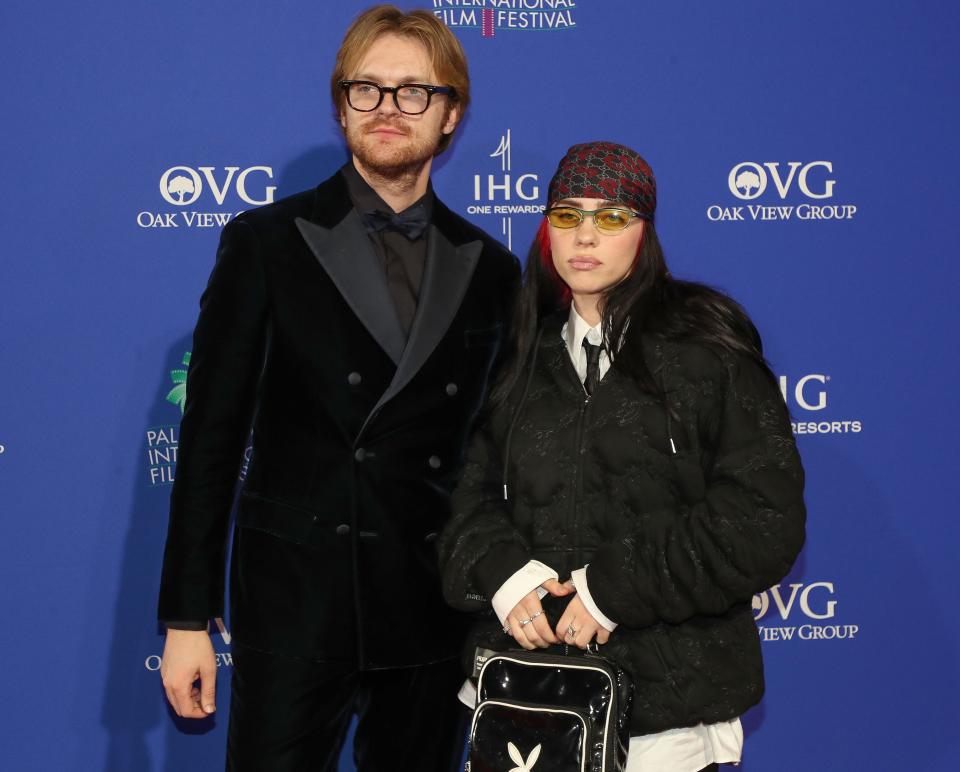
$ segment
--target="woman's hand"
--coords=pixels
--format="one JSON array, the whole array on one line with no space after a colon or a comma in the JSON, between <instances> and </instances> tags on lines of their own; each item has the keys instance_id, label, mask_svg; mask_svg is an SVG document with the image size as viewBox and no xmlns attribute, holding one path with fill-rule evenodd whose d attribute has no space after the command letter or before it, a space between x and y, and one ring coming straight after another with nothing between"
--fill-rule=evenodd
<instances>
[{"instance_id":1,"label":"woman's hand","mask_svg":"<svg viewBox=\"0 0 960 772\"><path fill-rule=\"evenodd\" d=\"M568 604L556 627L556 637L568 644L576 646L585 650L595 635L598 644L604 644L609 640L610 632L599 623L588 611L578 596L574 596Z\"/></svg>"},{"instance_id":2,"label":"woman's hand","mask_svg":"<svg viewBox=\"0 0 960 772\"><path fill-rule=\"evenodd\" d=\"M546 648L550 645L559 643L544 614L537 591L535 589L523 597L506 618L505 632L509 632L524 649ZM554 579L550 579L539 585L552 595L559 597L568 595L573 591L572 587L560 583Z\"/></svg>"}]
</instances>

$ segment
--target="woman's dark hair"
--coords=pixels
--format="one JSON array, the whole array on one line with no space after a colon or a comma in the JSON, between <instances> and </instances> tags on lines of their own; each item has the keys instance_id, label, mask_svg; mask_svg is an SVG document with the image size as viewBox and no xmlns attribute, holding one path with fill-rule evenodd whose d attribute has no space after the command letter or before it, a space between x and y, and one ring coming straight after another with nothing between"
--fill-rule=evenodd
<instances>
[{"instance_id":1,"label":"woman's dark hair","mask_svg":"<svg viewBox=\"0 0 960 772\"><path fill-rule=\"evenodd\" d=\"M643 332L674 340L686 340L744 355L758 363L774 379L763 356L760 336L742 307L727 295L703 284L675 279L670 274L652 221L644 223L644 231L632 271L623 280L604 295L601 307L603 336L606 341L623 341L620 347L612 346L612 366L626 372L646 391L662 395L662 388L648 368L643 349ZM528 359L540 325L547 317L568 309L572 298L570 291L555 269L551 253L548 222L544 218L529 251L521 288L515 304L513 332L505 363L492 394L495 403L505 400L516 383Z\"/></svg>"}]
</instances>

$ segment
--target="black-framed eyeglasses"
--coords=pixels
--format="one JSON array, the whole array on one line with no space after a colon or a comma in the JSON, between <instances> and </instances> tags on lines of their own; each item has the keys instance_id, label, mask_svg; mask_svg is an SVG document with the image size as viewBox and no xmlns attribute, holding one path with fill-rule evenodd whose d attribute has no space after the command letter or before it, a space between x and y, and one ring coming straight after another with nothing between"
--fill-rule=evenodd
<instances>
[{"instance_id":1,"label":"black-framed eyeglasses","mask_svg":"<svg viewBox=\"0 0 960 772\"><path fill-rule=\"evenodd\" d=\"M624 230L634 218L646 220L646 216L625 208L615 207L604 207L593 210L585 210L570 206L557 206L546 209L545 214L551 226L563 229L568 229L578 227L586 216L591 216L595 226L598 230L606 232L616 232Z\"/></svg>"},{"instance_id":2,"label":"black-framed eyeglasses","mask_svg":"<svg viewBox=\"0 0 960 772\"><path fill-rule=\"evenodd\" d=\"M357 80L340 80L339 85L346 93L348 104L352 109L363 112L370 112L377 109L381 104L385 93L391 93L395 105L400 112L410 115L422 114L429 108L432 96L436 94L451 96L456 92L452 87L421 84L401 84L394 87L383 86L373 81Z\"/></svg>"}]
</instances>

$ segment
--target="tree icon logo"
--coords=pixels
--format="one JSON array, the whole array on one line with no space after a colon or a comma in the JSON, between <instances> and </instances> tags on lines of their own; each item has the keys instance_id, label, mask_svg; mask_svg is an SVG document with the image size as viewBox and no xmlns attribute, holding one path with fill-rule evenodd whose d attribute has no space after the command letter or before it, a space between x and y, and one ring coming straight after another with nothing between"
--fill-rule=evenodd
<instances>
[{"instance_id":1,"label":"tree icon logo","mask_svg":"<svg viewBox=\"0 0 960 772\"><path fill-rule=\"evenodd\" d=\"M754 171L744 170L735 178L735 186L743 191L743 198L751 198L751 189L759 189L761 185L761 181L759 177Z\"/></svg>"},{"instance_id":2,"label":"tree icon logo","mask_svg":"<svg viewBox=\"0 0 960 772\"><path fill-rule=\"evenodd\" d=\"M733 195L742 200L750 200L755 199L762 195L766 189L768 182L767 173L762 165L749 161L743 161L730 169L727 179L728 188ZM771 168L776 168L775 163Z\"/></svg>"},{"instance_id":3,"label":"tree icon logo","mask_svg":"<svg viewBox=\"0 0 960 772\"><path fill-rule=\"evenodd\" d=\"M183 369L178 368L171 371L170 376L174 386L166 396L166 401L170 402L178 406L183 414L185 404L187 384L187 369L189 366L192 353L188 351L183 354L182 361Z\"/></svg>"},{"instance_id":4,"label":"tree icon logo","mask_svg":"<svg viewBox=\"0 0 960 772\"><path fill-rule=\"evenodd\" d=\"M177 203L184 204L185 195L194 193L196 189L193 180L186 176L182 175L177 175L170 180L167 185L167 192L172 196L178 196Z\"/></svg>"}]
</instances>

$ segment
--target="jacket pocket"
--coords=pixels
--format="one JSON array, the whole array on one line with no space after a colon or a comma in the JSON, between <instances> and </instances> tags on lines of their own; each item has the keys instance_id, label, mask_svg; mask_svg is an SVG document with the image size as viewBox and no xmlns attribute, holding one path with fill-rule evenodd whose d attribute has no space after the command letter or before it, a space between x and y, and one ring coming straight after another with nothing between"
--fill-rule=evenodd
<instances>
[{"instance_id":1,"label":"jacket pocket","mask_svg":"<svg viewBox=\"0 0 960 772\"><path fill-rule=\"evenodd\" d=\"M701 464L701 460L698 454L692 451L681 451L672 456L674 475L674 487L679 500L691 506L700 502L706 497L706 481Z\"/></svg>"},{"instance_id":2,"label":"jacket pocket","mask_svg":"<svg viewBox=\"0 0 960 772\"><path fill-rule=\"evenodd\" d=\"M334 538L348 535L350 529L346 513L343 523L335 523L308 508L263 496L254 492L242 491L237 514L237 526L245 528L249 528L267 533L282 539L313 548L319 548Z\"/></svg>"},{"instance_id":3,"label":"jacket pocket","mask_svg":"<svg viewBox=\"0 0 960 772\"><path fill-rule=\"evenodd\" d=\"M337 659L356 656L354 586L352 580L352 546L349 537L336 534L336 526L322 515L300 506L244 492L239 503L231 569L231 588L232 630L236 641L265 651L311 659Z\"/></svg>"},{"instance_id":4,"label":"jacket pocket","mask_svg":"<svg viewBox=\"0 0 960 772\"><path fill-rule=\"evenodd\" d=\"M668 685L682 705L686 706L686 698L678 680L679 667L672 663L666 656L667 651L672 652L672 643L662 626L656 625L650 631L650 640L663 668L663 681Z\"/></svg>"}]
</instances>

